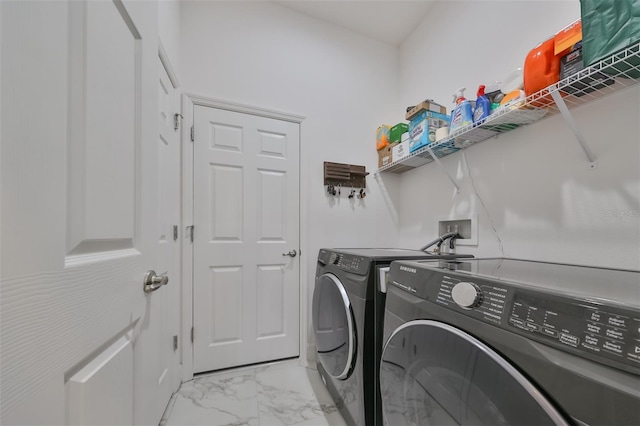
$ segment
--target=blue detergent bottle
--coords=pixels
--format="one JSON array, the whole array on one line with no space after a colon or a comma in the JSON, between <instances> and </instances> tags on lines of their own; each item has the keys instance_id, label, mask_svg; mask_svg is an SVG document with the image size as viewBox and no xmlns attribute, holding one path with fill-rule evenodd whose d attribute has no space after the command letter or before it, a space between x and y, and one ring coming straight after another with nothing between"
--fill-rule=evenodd
<instances>
[{"instance_id":1,"label":"blue detergent bottle","mask_svg":"<svg viewBox=\"0 0 640 426\"><path fill-rule=\"evenodd\" d=\"M471 125L473 122L473 113L471 104L464 96L465 87L461 87L453 94L454 100L456 105L451 115L450 131L453 132L463 127Z\"/></svg>"},{"instance_id":2,"label":"blue detergent bottle","mask_svg":"<svg viewBox=\"0 0 640 426\"><path fill-rule=\"evenodd\" d=\"M488 98L485 94L485 85L480 85L478 89L476 102L475 105L475 109L473 115L473 122L477 125L482 123L490 115L491 111L491 103Z\"/></svg>"}]
</instances>

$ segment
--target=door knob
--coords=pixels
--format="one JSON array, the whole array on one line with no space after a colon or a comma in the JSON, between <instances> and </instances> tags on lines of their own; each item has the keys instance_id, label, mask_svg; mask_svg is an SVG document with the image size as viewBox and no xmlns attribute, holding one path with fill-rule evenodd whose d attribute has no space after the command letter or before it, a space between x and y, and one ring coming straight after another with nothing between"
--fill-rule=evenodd
<instances>
[{"instance_id":1,"label":"door knob","mask_svg":"<svg viewBox=\"0 0 640 426\"><path fill-rule=\"evenodd\" d=\"M288 253L284 253L281 255L285 256L296 257L297 253L298 252L294 249L292 251L291 249Z\"/></svg>"},{"instance_id":2,"label":"door knob","mask_svg":"<svg viewBox=\"0 0 640 426\"><path fill-rule=\"evenodd\" d=\"M149 270L145 275L143 280L144 286L144 292L149 293L154 291L158 289L162 286L168 284L169 278L165 275L156 275L156 272L153 270Z\"/></svg>"}]
</instances>

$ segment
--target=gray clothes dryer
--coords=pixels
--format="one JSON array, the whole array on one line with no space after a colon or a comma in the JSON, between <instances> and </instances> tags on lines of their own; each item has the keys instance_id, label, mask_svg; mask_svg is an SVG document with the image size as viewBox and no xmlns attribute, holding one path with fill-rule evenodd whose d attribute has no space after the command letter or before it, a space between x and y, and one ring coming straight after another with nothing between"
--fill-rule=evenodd
<instances>
[{"instance_id":1,"label":"gray clothes dryer","mask_svg":"<svg viewBox=\"0 0 640 426\"><path fill-rule=\"evenodd\" d=\"M370 426L381 424L381 414L378 375L382 341L382 323L384 312L386 273L391 262L398 259L429 259L437 256L420 250L386 249L323 249L319 251L312 306L312 315L318 370L325 384L346 422L351 425ZM438 258L471 257L470 255L443 255Z\"/></svg>"},{"instance_id":2,"label":"gray clothes dryer","mask_svg":"<svg viewBox=\"0 0 640 426\"><path fill-rule=\"evenodd\" d=\"M380 383L384 424L395 425L535 425L558 424L601 425L640 425L640 272L510 259L470 259L458 261L400 261L391 263L384 321L384 343L380 371Z\"/></svg>"}]
</instances>

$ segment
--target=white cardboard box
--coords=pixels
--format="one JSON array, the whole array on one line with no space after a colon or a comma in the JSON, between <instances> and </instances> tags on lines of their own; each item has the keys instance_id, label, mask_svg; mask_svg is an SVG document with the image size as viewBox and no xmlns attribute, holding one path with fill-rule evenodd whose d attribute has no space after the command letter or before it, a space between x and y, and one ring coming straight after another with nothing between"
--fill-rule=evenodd
<instances>
[{"instance_id":1,"label":"white cardboard box","mask_svg":"<svg viewBox=\"0 0 640 426\"><path fill-rule=\"evenodd\" d=\"M400 160L405 157L409 155L409 141L404 141L400 143L393 147L392 158L394 162Z\"/></svg>"}]
</instances>

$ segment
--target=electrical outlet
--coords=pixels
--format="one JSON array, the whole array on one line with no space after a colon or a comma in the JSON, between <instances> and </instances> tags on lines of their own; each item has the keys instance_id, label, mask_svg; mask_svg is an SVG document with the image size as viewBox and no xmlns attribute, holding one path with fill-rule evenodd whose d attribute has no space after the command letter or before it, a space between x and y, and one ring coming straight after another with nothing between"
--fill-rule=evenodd
<instances>
[{"instance_id":1,"label":"electrical outlet","mask_svg":"<svg viewBox=\"0 0 640 426\"><path fill-rule=\"evenodd\" d=\"M438 235L442 235L449 232L458 232L461 236L461 238L456 239L456 245L477 245L477 216L474 218L454 219L438 220Z\"/></svg>"}]
</instances>

